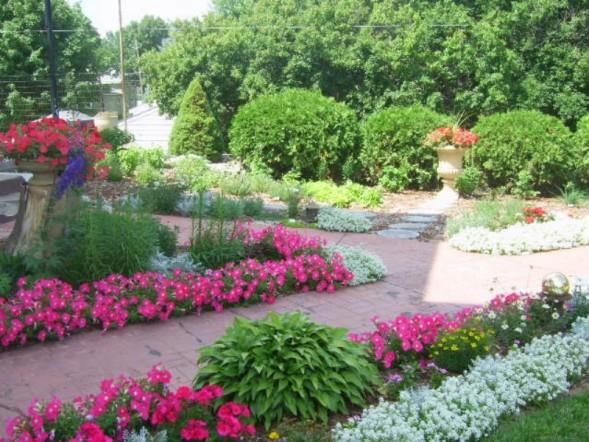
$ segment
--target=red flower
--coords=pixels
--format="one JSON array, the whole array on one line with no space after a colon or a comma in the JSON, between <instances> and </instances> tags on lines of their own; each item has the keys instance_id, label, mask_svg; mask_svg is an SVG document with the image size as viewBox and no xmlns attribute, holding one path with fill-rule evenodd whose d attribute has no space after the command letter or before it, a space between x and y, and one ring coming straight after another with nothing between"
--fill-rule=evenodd
<instances>
[{"instance_id":1,"label":"red flower","mask_svg":"<svg viewBox=\"0 0 589 442\"><path fill-rule=\"evenodd\" d=\"M187 441L198 440L206 440L209 436L208 426L205 421L194 419L190 419L185 427L181 431L181 435L183 439Z\"/></svg>"}]
</instances>

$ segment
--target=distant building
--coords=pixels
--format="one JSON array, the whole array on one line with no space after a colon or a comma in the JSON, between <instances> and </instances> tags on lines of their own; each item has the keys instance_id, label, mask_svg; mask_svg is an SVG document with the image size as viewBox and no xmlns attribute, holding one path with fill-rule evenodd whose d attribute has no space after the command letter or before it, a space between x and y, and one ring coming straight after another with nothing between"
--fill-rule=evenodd
<instances>
[{"instance_id":1,"label":"distant building","mask_svg":"<svg viewBox=\"0 0 589 442\"><path fill-rule=\"evenodd\" d=\"M158 105L144 104L140 104L129 111L130 116L127 121L127 129L135 138L134 144L145 148L162 147L167 151L170 137L174 120L166 116L160 115ZM124 129L124 122L119 122L118 128Z\"/></svg>"}]
</instances>

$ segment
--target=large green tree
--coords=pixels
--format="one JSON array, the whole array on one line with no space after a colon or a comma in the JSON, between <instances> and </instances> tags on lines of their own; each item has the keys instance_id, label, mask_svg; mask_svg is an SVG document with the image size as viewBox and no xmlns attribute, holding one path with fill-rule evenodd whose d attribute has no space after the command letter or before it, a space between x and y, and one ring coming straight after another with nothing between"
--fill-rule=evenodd
<instances>
[{"instance_id":1,"label":"large green tree","mask_svg":"<svg viewBox=\"0 0 589 442\"><path fill-rule=\"evenodd\" d=\"M324 94L348 103L362 116L388 106L422 103L439 112L461 115L474 124L479 115L519 108L535 109L560 117L572 126L589 110L589 14L589 0L287 0L215 0L214 11L202 19L176 23L171 43L163 51L146 53L141 61L152 96L166 113L177 114L184 91L192 79L197 76L206 92L212 109L225 132L238 107L259 95L288 87L317 88Z\"/></svg>"},{"instance_id":2,"label":"large green tree","mask_svg":"<svg viewBox=\"0 0 589 442\"><path fill-rule=\"evenodd\" d=\"M168 25L162 18L149 15L145 15L140 21L132 21L123 28L123 42L126 60L126 70L130 73L134 73L138 71L138 61L141 56L148 51L160 49L165 39L169 36ZM108 69L118 72L120 67L119 31L106 33L104 41L106 52L106 63Z\"/></svg>"},{"instance_id":3,"label":"large green tree","mask_svg":"<svg viewBox=\"0 0 589 442\"><path fill-rule=\"evenodd\" d=\"M49 99L49 74L47 52L47 34L38 30L46 29L44 17L44 2L37 0L5 0L0 10L0 28L2 32L0 40L0 129L12 122L18 122L48 114L50 110ZM100 38L90 21L83 13L79 5L71 6L64 0L52 0L54 28L69 31L56 33L56 56L60 90L63 106L76 105L80 108L94 100L98 91L95 83L102 68L103 55Z\"/></svg>"}]
</instances>

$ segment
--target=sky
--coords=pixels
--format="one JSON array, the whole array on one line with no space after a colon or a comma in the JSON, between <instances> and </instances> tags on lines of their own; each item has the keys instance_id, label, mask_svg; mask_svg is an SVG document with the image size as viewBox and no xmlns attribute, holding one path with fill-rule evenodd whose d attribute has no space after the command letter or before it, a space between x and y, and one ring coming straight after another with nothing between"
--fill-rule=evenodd
<instances>
[{"instance_id":1,"label":"sky","mask_svg":"<svg viewBox=\"0 0 589 442\"><path fill-rule=\"evenodd\" d=\"M207 12L211 10L210 0L121 0L122 5L123 25L125 25L132 21L139 20L145 15L152 15L161 17L167 20L179 18L185 19L203 15ZM118 29L118 0L68 0L70 4L80 3L84 12L92 21L97 30L103 35L108 31L112 31Z\"/></svg>"}]
</instances>

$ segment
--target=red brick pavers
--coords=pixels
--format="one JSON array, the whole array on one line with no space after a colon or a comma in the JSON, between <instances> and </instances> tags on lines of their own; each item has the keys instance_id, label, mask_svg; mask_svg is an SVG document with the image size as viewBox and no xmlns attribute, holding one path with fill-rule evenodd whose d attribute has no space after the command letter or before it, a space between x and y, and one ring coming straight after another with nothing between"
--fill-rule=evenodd
<instances>
[{"instance_id":1,"label":"red brick pavers","mask_svg":"<svg viewBox=\"0 0 589 442\"><path fill-rule=\"evenodd\" d=\"M139 324L106 333L95 331L77 334L63 341L32 345L0 353L0 426L15 413L6 408L25 409L32 397L47 398L56 395L63 399L71 399L79 394L95 392L101 380L121 374L142 375L153 365L161 362L174 373L176 384L190 382L196 371L196 358L199 347L212 343L238 315L253 318L260 318L270 311L281 312L299 310L306 312L318 321L359 331L370 329L370 317L391 318L400 313L447 311L455 310L462 305L480 303L490 298L493 293L516 290L536 290L543 275L552 271L562 271L570 275L588 275L589 247L517 257L499 257L464 253L450 248L446 243L399 240L364 234L346 234L306 231L307 234L320 235L333 242L350 245L359 245L381 256L391 273L383 282L339 291L334 294L298 294L280 298L275 304L233 308L221 313L206 313L200 316L188 316L161 323ZM191 224L186 219L167 217L162 221L182 226L181 235L187 238L186 228Z\"/></svg>"}]
</instances>

